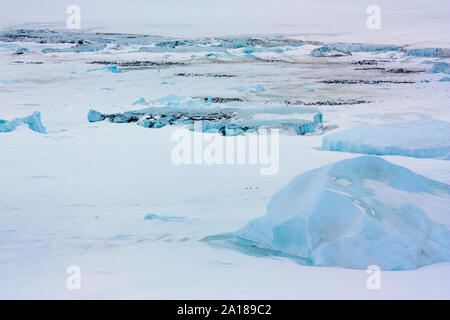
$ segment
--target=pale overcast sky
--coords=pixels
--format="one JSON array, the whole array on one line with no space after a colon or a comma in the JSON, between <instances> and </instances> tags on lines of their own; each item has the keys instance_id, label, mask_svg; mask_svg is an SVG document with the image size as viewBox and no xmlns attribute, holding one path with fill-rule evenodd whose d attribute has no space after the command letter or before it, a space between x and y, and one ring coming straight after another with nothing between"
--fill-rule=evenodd
<instances>
[{"instance_id":1,"label":"pale overcast sky","mask_svg":"<svg viewBox=\"0 0 450 320\"><path fill-rule=\"evenodd\" d=\"M33 0L0 0L0 27L23 26L37 26L44 23L54 28L64 27L68 16L66 9L69 4L80 5L83 29L113 32L129 32L171 35L188 37L212 35L294 33L345 33L357 35L361 38L368 37L369 41L383 38L386 42L391 34L396 41L401 37L406 37L412 32L421 40L449 38L450 25L449 24L450 0L383 0L379 1L351 0L232 0L146 0ZM378 33L367 30L366 25L367 14L365 9L372 4L379 5L382 13L382 28Z\"/></svg>"}]
</instances>

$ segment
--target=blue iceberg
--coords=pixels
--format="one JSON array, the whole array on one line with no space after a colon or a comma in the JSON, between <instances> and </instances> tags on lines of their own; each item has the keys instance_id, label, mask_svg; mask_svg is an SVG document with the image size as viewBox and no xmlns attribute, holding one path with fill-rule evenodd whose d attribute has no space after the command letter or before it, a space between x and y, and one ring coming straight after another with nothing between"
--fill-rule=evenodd
<instances>
[{"instance_id":1,"label":"blue iceberg","mask_svg":"<svg viewBox=\"0 0 450 320\"><path fill-rule=\"evenodd\" d=\"M145 104L146 104L146 99L142 97L136 101L132 103L132 105Z\"/></svg>"},{"instance_id":2,"label":"blue iceberg","mask_svg":"<svg viewBox=\"0 0 450 320\"><path fill-rule=\"evenodd\" d=\"M396 155L423 158L437 158L449 160L450 150L450 123L441 120L425 119L399 123L393 123L378 125L365 125L327 135L323 137L322 150L350 152L377 155Z\"/></svg>"},{"instance_id":3,"label":"blue iceberg","mask_svg":"<svg viewBox=\"0 0 450 320\"><path fill-rule=\"evenodd\" d=\"M341 161L299 175L272 197L265 216L252 220L244 227L235 233L208 237L203 240L213 245L221 244L254 255L289 257L304 265L319 266L337 266L346 268L365 269L371 265L377 265L383 270L408 270L434 263L450 261L450 185L426 178L407 169L374 156L362 156L355 158Z\"/></svg>"},{"instance_id":4,"label":"blue iceberg","mask_svg":"<svg viewBox=\"0 0 450 320\"><path fill-rule=\"evenodd\" d=\"M40 113L39 112L35 112L31 115L26 117L20 118L16 118L10 121L0 119L0 132L10 132L16 129L16 127L22 124L26 124L32 130L41 133L46 133L46 128L42 125Z\"/></svg>"},{"instance_id":5,"label":"blue iceberg","mask_svg":"<svg viewBox=\"0 0 450 320\"><path fill-rule=\"evenodd\" d=\"M113 73L121 73L122 71L115 65L109 65L111 66L107 66L99 68L91 68L86 70L86 72L91 72L103 70L109 71Z\"/></svg>"},{"instance_id":6,"label":"blue iceberg","mask_svg":"<svg viewBox=\"0 0 450 320\"><path fill-rule=\"evenodd\" d=\"M97 122L105 120L106 116L97 111L91 109L88 113L87 118L89 122Z\"/></svg>"},{"instance_id":7,"label":"blue iceberg","mask_svg":"<svg viewBox=\"0 0 450 320\"><path fill-rule=\"evenodd\" d=\"M94 110L90 110L87 116L89 122L97 122L107 119L111 122L116 123L130 123L135 122L139 125L146 128L160 128L170 125L175 125L186 126L189 130L194 130L194 123L198 121L202 121L202 132L215 133L219 133L225 136L231 136L253 132L259 129L270 128L286 129L291 130L299 135L303 135L313 133L321 133L323 128L323 117L321 112L314 108L303 108L301 109L283 106L275 109L267 108L254 108L246 109L222 107L211 107L211 99L186 99L180 100L181 97L172 95L161 99L155 100L151 103L161 103L162 107L157 107L153 106L145 109L112 114L103 114ZM254 117L260 114L269 114L286 115L286 119L266 120L259 120ZM290 118L292 114L304 114L306 119Z\"/></svg>"},{"instance_id":8,"label":"blue iceberg","mask_svg":"<svg viewBox=\"0 0 450 320\"><path fill-rule=\"evenodd\" d=\"M359 43L329 43L331 44L326 44L319 48L312 50L310 54L312 56L326 56L332 53L340 53L349 55L353 52L380 52L393 51L397 50L401 48L400 46L386 45L363 44Z\"/></svg>"},{"instance_id":9,"label":"blue iceberg","mask_svg":"<svg viewBox=\"0 0 450 320\"><path fill-rule=\"evenodd\" d=\"M441 73L450 74L450 64L445 62L435 62L430 70L430 73Z\"/></svg>"},{"instance_id":10,"label":"blue iceberg","mask_svg":"<svg viewBox=\"0 0 450 320\"><path fill-rule=\"evenodd\" d=\"M417 49L408 49L404 50L405 54L409 56L426 57L446 57L450 56L450 50L445 48L421 48Z\"/></svg>"}]
</instances>

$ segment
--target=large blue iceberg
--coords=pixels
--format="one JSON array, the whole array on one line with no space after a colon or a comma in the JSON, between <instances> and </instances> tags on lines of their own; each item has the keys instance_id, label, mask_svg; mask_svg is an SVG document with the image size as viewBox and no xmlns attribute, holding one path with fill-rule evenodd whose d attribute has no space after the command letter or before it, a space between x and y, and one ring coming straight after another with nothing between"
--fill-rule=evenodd
<instances>
[{"instance_id":1,"label":"large blue iceberg","mask_svg":"<svg viewBox=\"0 0 450 320\"><path fill-rule=\"evenodd\" d=\"M450 123L442 120L426 119L399 123L393 123L378 125L364 125L323 136L322 149L332 151L338 151L376 155L396 155L423 158L437 158L450 160Z\"/></svg>"},{"instance_id":2,"label":"large blue iceberg","mask_svg":"<svg viewBox=\"0 0 450 320\"><path fill-rule=\"evenodd\" d=\"M365 269L371 265L377 265L383 270L407 270L438 262L450 261L450 185L427 178L375 156L363 156L341 161L307 172L296 177L270 200L267 215L251 221L243 228L231 235L214 236L203 239L211 243L223 241L229 247L232 242L235 249L245 248L244 252L290 257L302 264L316 266L336 266L348 268Z\"/></svg>"}]
</instances>

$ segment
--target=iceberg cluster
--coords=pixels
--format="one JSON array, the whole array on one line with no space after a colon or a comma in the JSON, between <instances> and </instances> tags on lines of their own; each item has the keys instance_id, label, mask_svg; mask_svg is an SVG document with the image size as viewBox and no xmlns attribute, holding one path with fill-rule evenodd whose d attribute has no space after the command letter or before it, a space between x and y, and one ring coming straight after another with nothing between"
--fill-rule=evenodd
<instances>
[{"instance_id":1,"label":"iceberg cluster","mask_svg":"<svg viewBox=\"0 0 450 320\"><path fill-rule=\"evenodd\" d=\"M147 102L153 107L140 110L111 114L103 114L95 110L89 110L87 117L89 122L96 122L108 119L114 123L128 123L135 122L142 127L151 128L160 128L170 125L176 125L187 126L190 130L194 130L194 122L202 120L202 131L209 133L219 133L225 136L231 136L253 132L261 128L270 128L293 129L296 134L301 135L309 133L321 132L323 125L323 117L321 112L314 108L304 108L300 109L295 107L281 106L277 108L249 108L211 107L212 99L187 99L174 95ZM275 114L287 117L285 119L267 120L256 119L259 114ZM304 119L292 118L295 113L305 115ZM143 99L136 102L145 102Z\"/></svg>"},{"instance_id":2,"label":"iceberg cluster","mask_svg":"<svg viewBox=\"0 0 450 320\"><path fill-rule=\"evenodd\" d=\"M12 120L8 121L6 120L0 119L0 132L10 132L16 129L16 127L20 125L21 124L27 124L30 129L37 132L42 133L46 133L46 129L42 124L40 114L39 112L35 112L31 115L26 117L20 118L16 118Z\"/></svg>"},{"instance_id":3,"label":"iceberg cluster","mask_svg":"<svg viewBox=\"0 0 450 320\"><path fill-rule=\"evenodd\" d=\"M396 155L423 158L437 158L450 160L450 123L441 120L425 119L399 123L393 123L378 125L364 125L334 133L324 136L322 144L322 150L350 152L377 155Z\"/></svg>"},{"instance_id":4,"label":"iceberg cluster","mask_svg":"<svg viewBox=\"0 0 450 320\"><path fill-rule=\"evenodd\" d=\"M34 42L42 44L71 44L71 47L46 47L40 50L43 53L68 52L80 53L83 52L99 52L106 49L113 50L119 50L125 48L136 50L135 46L141 46L136 49L140 52L166 53L169 52L201 52L206 53L206 57L217 58L219 53L230 55L229 50L237 50L246 57L256 59L251 53L268 51L267 52L281 53L290 48L301 46L305 43L299 40L288 39L281 37L230 37L195 39L176 39L168 37L132 34L98 33L72 32L66 32L44 29L20 29L18 30L6 30L0 34L0 42ZM29 49L23 48L18 54L27 53Z\"/></svg>"},{"instance_id":5,"label":"iceberg cluster","mask_svg":"<svg viewBox=\"0 0 450 320\"><path fill-rule=\"evenodd\" d=\"M348 268L364 269L371 265L377 265L383 270L407 270L434 263L450 261L450 185L427 178L375 156L362 156L355 158L341 161L299 175L277 193L269 203L267 215L251 221L244 227L231 236L226 237L215 236L207 238L210 242L225 241L229 247L231 241L238 250L244 248L247 253L255 252L290 257L302 264L317 266L338 266Z\"/></svg>"}]
</instances>

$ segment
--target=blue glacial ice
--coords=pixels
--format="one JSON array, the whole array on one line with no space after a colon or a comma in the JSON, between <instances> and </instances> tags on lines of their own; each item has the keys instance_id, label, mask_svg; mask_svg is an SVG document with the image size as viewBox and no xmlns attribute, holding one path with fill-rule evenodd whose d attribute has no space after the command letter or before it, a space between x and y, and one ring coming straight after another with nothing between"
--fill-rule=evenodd
<instances>
[{"instance_id":1,"label":"blue glacial ice","mask_svg":"<svg viewBox=\"0 0 450 320\"><path fill-rule=\"evenodd\" d=\"M87 116L89 122L97 122L107 119L114 123L128 123L135 122L139 125L146 128L161 128L170 125L186 126L189 130L194 130L194 123L202 120L202 132L219 133L226 136L231 136L253 132L258 129L269 128L287 129L299 135L314 133L321 133L323 128L323 117L319 110L314 108L299 108L283 106L272 108L266 106L249 108L212 107L211 98L199 99L186 98L174 95L147 102L153 106L149 108L121 113L109 114L103 114L94 110L90 110ZM264 120L254 119L260 114L275 114L285 116L285 118L273 120ZM291 117L298 114L306 115L300 119Z\"/></svg>"},{"instance_id":2,"label":"blue glacial ice","mask_svg":"<svg viewBox=\"0 0 450 320\"><path fill-rule=\"evenodd\" d=\"M219 133L225 136L234 136L254 132L261 128L272 128L287 129L292 128L297 135L302 135L319 132L323 122L321 113L317 112L313 117L313 121L298 119L274 120L250 120L218 121L212 121L204 120L202 123L202 131L208 133ZM194 130L193 125L189 129Z\"/></svg>"},{"instance_id":3,"label":"blue glacial ice","mask_svg":"<svg viewBox=\"0 0 450 320\"><path fill-rule=\"evenodd\" d=\"M146 104L146 99L142 97L136 101L132 103L132 105L145 104Z\"/></svg>"},{"instance_id":4,"label":"blue glacial ice","mask_svg":"<svg viewBox=\"0 0 450 320\"><path fill-rule=\"evenodd\" d=\"M377 45L373 44L351 43L329 43L322 46L311 51L310 55L319 57L324 56L332 56L338 54L350 55L354 52L373 52L377 53L382 52L396 51L401 52L408 56L425 57L446 57L450 56L450 50L446 48L422 48L410 49L406 47L399 46L393 45Z\"/></svg>"},{"instance_id":5,"label":"blue glacial ice","mask_svg":"<svg viewBox=\"0 0 450 320\"><path fill-rule=\"evenodd\" d=\"M78 53L83 52L94 52L101 51L105 49L107 45L105 44L90 44L85 43L81 44L77 44L69 48L45 48L40 51L45 54L47 53L66 52L74 52Z\"/></svg>"},{"instance_id":6,"label":"blue glacial ice","mask_svg":"<svg viewBox=\"0 0 450 320\"><path fill-rule=\"evenodd\" d=\"M8 121L6 120L0 119L0 132L10 132L15 130L18 125L24 124L28 125L29 128L34 131L41 133L46 133L46 128L42 125L40 113L39 112L35 112L31 115L26 117L20 118L16 118L12 120Z\"/></svg>"},{"instance_id":7,"label":"blue glacial ice","mask_svg":"<svg viewBox=\"0 0 450 320\"><path fill-rule=\"evenodd\" d=\"M17 49L14 52L14 54L18 55L27 54L31 51L30 50L26 48L21 47Z\"/></svg>"},{"instance_id":8,"label":"blue glacial ice","mask_svg":"<svg viewBox=\"0 0 450 320\"><path fill-rule=\"evenodd\" d=\"M90 72L99 71L103 70L112 72L113 73L121 73L122 71L115 65L111 65L107 66L99 68L91 68L86 70L86 72Z\"/></svg>"},{"instance_id":9,"label":"blue glacial ice","mask_svg":"<svg viewBox=\"0 0 450 320\"><path fill-rule=\"evenodd\" d=\"M179 216L165 216L149 213L144 218L144 220L157 220L165 222L180 221L185 221L186 219L185 217Z\"/></svg>"},{"instance_id":10,"label":"blue glacial ice","mask_svg":"<svg viewBox=\"0 0 450 320\"><path fill-rule=\"evenodd\" d=\"M0 80L0 82L5 83L3 84L8 84L12 85L19 84L23 82L22 80Z\"/></svg>"},{"instance_id":11,"label":"blue glacial ice","mask_svg":"<svg viewBox=\"0 0 450 320\"><path fill-rule=\"evenodd\" d=\"M267 90L261 85L259 84L255 86L249 91L252 93L257 93L264 92Z\"/></svg>"},{"instance_id":12,"label":"blue glacial ice","mask_svg":"<svg viewBox=\"0 0 450 320\"><path fill-rule=\"evenodd\" d=\"M224 245L252 254L265 252L265 255L275 255L293 258L302 264L316 266L337 266L347 268L365 269L371 265L377 265L383 270L407 270L438 262L450 261L450 185L427 178L375 156L362 156L355 158L341 161L299 175L272 197L265 216L252 220L244 227L235 233L222 236L213 236L203 239L211 242L224 241Z\"/></svg>"},{"instance_id":13,"label":"blue glacial ice","mask_svg":"<svg viewBox=\"0 0 450 320\"><path fill-rule=\"evenodd\" d=\"M97 122L105 120L106 116L97 111L91 109L88 113L87 118L89 122Z\"/></svg>"},{"instance_id":14,"label":"blue glacial ice","mask_svg":"<svg viewBox=\"0 0 450 320\"><path fill-rule=\"evenodd\" d=\"M445 48L421 48L417 49L406 49L404 50L405 54L409 56L426 57L446 57L450 56L450 50Z\"/></svg>"},{"instance_id":15,"label":"blue glacial ice","mask_svg":"<svg viewBox=\"0 0 450 320\"><path fill-rule=\"evenodd\" d=\"M450 123L441 120L425 119L399 123L393 123L378 125L364 125L334 133L329 134L323 137L322 150L349 152L375 155L396 155L423 158L437 158L450 160Z\"/></svg>"},{"instance_id":16,"label":"blue glacial ice","mask_svg":"<svg viewBox=\"0 0 450 320\"><path fill-rule=\"evenodd\" d=\"M434 62L429 72L432 73L441 73L450 74L450 64L445 62Z\"/></svg>"},{"instance_id":17,"label":"blue glacial ice","mask_svg":"<svg viewBox=\"0 0 450 320\"><path fill-rule=\"evenodd\" d=\"M393 51L397 50L401 48L400 46L384 45L376 45L356 43L329 43L331 44L326 44L319 48L312 50L310 54L312 56L326 56L334 52L351 55L352 52L380 52Z\"/></svg>"},{"instance_id":18,"label":"blue glacial ice","mask_svg":"<svg viewBox=\"0 0 450 320\"><path fill-rule=\"evenodd\" d=\"M303 41L284 38L280 36L260 37L223 37L192 39L180 39L156 36L132 34L96 33L53 31L46 29L37 30L29 29L21 29L19 30L5 30L0 33L0 42L33 42L45 45L40 51L45 54L64 52L82 53L87 52L111 54L111 50L128 49L132 51L162 53L205 53L194 56L199 59L217 59L224 56L228 59L233 56L240 58L243 53L245 58L260 59L250 54L257 52L274 52L280 54L286 50L304 45ZM12 51L18 48L2 46ZM241 49L237 53L234 49Z\"/></svg>"}]
</instances>

